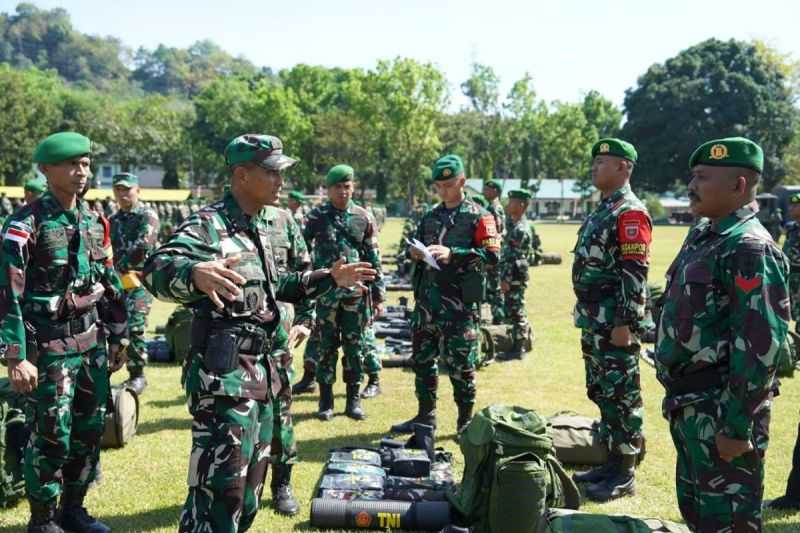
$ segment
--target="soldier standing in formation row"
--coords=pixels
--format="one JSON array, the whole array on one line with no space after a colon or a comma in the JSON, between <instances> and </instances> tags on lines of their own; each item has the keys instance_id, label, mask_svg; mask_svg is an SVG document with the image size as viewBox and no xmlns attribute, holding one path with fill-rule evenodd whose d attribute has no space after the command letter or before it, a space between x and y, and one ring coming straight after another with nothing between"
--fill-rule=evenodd
<instances>
[{"instance_id":1,"label":"soldier standing in formation row","mask_svg":"<svg viewBox=\"0 0 800 533\"><path fill-rule=\"evenodd\" d=\"M632 191L629 183L637 157L636 149L624 140L600 139L592 148L592 183L602 194L602 201L581 226L574 251L573 286L577 299L574 313L575 325L582 330L581 344L586 367L587 396L598 406L601 416L600 434L609 447L609 459L605 465L574 475L575 481L591 483L585 492L591 500L604 501L634 493L634 472L636 459L642 445L642 403L638 362L640 348L637 333L645 321L646 290L652 226L650 217L645 207Z\"/></svg>"},{"instance_id":2,"label":"soldier standing in formation row","mask_svg":"<svg viewBox=\"0 0 800 533\"><path fill-rule=\"evenodd\" d=\"M357 206L352 200L354 189L354 170L349 165L336 165L328 172L326 179L329 201L315 208L307 215L304 236L312 252L314 267L329 264L339 258L344 258L348 263L362 261L369 262L379 274L375 283L366 290L359 288L332 291L317 299L315 331L319 344L319 363L316 376L320 389L318 418L329 421L333 416L334 401L333 392L339 346L343 352L343 379L346 385L346 415L357 420L366 417L360 405L360 387L364 357L364 330L373 312L378 317L381 313L385 297L376 229L373 219L364 208Z\"/></svg>"},{"instance_id":3,"label":"soldier standing in formation row","mask_svg":"<svg viewBox=\"0 0 800 533\"><path fill-rule=\"evenodd\" d=\"M304 195L298 191L291 191L288 195L287 202L287 206L295 223L302 229L305 224L305 216L307 211L304 205L305 201Z\"/></svg>"},{"instance_id":4,"label":"soldier standing in formation row","mask_svg":"<svg viewBox=\"0 0 800 533\"><path fill-rule=\"evenodd\" d=\"M24 185L24 201L25 205L30 204L39 199L47 190L47 181L38 177L27 179Z\"/></svg>"},{"instance_id":5,"label":"soldier standing in formation row","mask_svg":"<svg viewBox=\"0 0 800 533\"><path fill-rule=\"evenodd\" d=\"M141 283L141 273L145 260L156 248L160 222L156 212L139 201L139 177L129 173L120 173L112 177L113 190L119 210L111 217L111 240L115 268L119 275L126 294L130 340L127 368L129 375L128 384L141 396L147 384L144 375L147 351L144 337L146 324L153 298Z\"/></svg>"},{"instance_id":6,"label":"soldier standing in formation row","mask_svg":"<svg viewBox=\"0 0 800 533\"><path fill-rule=\"evenodd\" d=\"M500 279L499 266L487 265L486 270L486 300L490 305L492 313L492 320L494 324L502 324L506 322L506 316L504 313L504 293L500 288ZM502 190L502 185L498 182L494 180L488 180L484 182L482 193L487 203L486 209L494 217L498 238L502 240L505 234L506 216L500 198Z\"/></svg>"},{"instance_id":7,"label":"soldier standing in formation row","mask_svg":"<svg viewBox=\"0 0 800 533\"><path fill-rule=\"evenodd\" d=\"M145 285L159 298L189 305L195 310L190 357L187 370L186 387L190 412L194 418L189 470L189 491L180 522L180 532L214 531L227 532L247 531L255 518L266 473L273 430L273 398L281 391L280 372L270 354L281 332L277 299L294 302L324 294L336 285L351 286L373 277L376 273L365 263L344 264L340 259L328 269L278 275L263 207L275 203L283 183L283 172L296 161L284 155L280 139L266 135L243 135L232 140L225 149L225 159L231 173L231 188L224 198L192 215L145 264Z\"/></svg>"},{"instance_id":8,"label":"soldier standing in formation row","mask_svg":"<svg viewBox=\"0 0 800 533\"><path fill-rule=\"evenodd\" d=\"M513 358L522 358L527 351L526 344L531 334L531 330L525 306L525 294L529 277L529 259L532 253L532 240L529 220L525 216L531 196L528 190L513 190L508 193L508 225L504 239L498 270L504 303L503 317L511 324L512 350L500 357L508 359Z\"/></svg>"},{"instance_id":9,"label":"soldier standing in formation row","mask_svg":"<svg viewBox=\"0 0 800 533\"><path fill-rule=\"evenodd\" d=\"M88 485L94 480L99 460L99 442L104 429L106 404L109 397L109 374L125 364L124 345L127 341L127 318L123 290L111 260L109 229L78 196L85 189L90 171L90 139L71 131L50 135L35 148L34 159L49 184L49 192L9 217L4 229L0 265L0 357L8 361L8 375L15 391L27 394L31 434L25 454L24 473L31 512L28 533L63 533L63 529L101 533L112 531L87 513L83 503ZM57 511L59 493L62 501Z\"/></svg>"},{"instance_id":10,"label":"soldier standing in formation row","mask_svg":"<svg viewBox=\"0 0 800 533\"><path fill-rule=\"evenodd\" d=\"M435 426L438 382L438 360L441 355L446 361L458 410L457 430L461 432L471 419L476 393L475 372L479 343L479 305L483 299L485 266L497 264L500 245L493 216L464 195L465 178L462 160L456 155L446 155L437 161L432 170L434 185L442 202L422 217L415 237L425 245L438 264L439 270L424 262L422 252L412 248L412 258L417 261L413 282L415 305L411 320L415 385L419 413L408 421L392 426L391 431L397 433L412 433L415 422Z\"/></svg>"},{"instance_id":11,"label":"soldier standing in formation row","mask_svg":"<svg viewBox=\"0 0 800 533\"><path fill-rule=\"evenodd\" d=\"M763 169L763 152L758 145L745 138L729 138L710 141L698 147L689 160L692 176L688 189L692 213L703 218L690 231L680 251L667 272L666 296L660 319L656 358L657 377L667 390L662 406L677 452L676 482L678 503L683 518L693 531L760 532L765 452L767 447L771 403L777 388L776 357L786 338L789 318L787 282L789 263L755 215L759 208L754 196Z\"/></svg>"}]
</instances>

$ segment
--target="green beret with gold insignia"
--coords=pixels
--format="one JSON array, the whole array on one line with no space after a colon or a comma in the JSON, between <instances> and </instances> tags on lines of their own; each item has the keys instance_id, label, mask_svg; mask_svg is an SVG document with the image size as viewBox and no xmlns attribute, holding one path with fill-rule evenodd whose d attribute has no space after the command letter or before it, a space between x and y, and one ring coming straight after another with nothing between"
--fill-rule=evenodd
<instances>
[{"instance_id":1,"label":"green beret with gold insignia","mask_svg":"<svg viewBox=\"0 0 800 533\"><path fill-rule=\"evenodd\" d=\"M282 141L277 137L269 135L255 134L246 134L237 137L229 142L224 151L225 162L230 167L250 162L267 169L280 172L293 165L298 161L283 154Z\"/></svg>"},{"instance_id":2,"label":"green beret with gold insignia","mask_svg":"<svg viewBox=\"0 0 800 533\"><path fill-rule=\"evenodd\" d=\"M458 155L452 154L448 154L438 159L435 163L432 169L432 177L434 181L440 181L447 180L460 175L464 174L464 166L462 160Z\"/></svg>"},{"instance_id":3,"label":"green beret with gold insignia","mask_svg":"<svg viewBox=\"0 0 800 533\"><path fill-rule=\"evenodd\" d=\"M481 207L486 208L490 205L487 199L481 194L475 194L470 196L470 197L473 201L481 206Z\"/></svg>"},{"instance_id":4,"label":"green beret with gold insignia","mask_svg":"<svg viewBox=\"0 0 800 533\"><path fill-rule=\"evenodd\" d=\"M292 190L294 191L289 191L288 197L298 202L304 202L305 198L303 194L301 192Z\"/></svg>"},{"instance_id":5,"label":"green beret with gold insignia","mask_svg":"<svg viewBox=\"0 0 800 533\"><path fill-rule=\"evenodd\" d=\"M715 166L738 167L748 168L762 173L764 157L762 148L754 142L746 138L740 137L730 137L708 141L702 144L694 151L690 158L689 163L690 168L701 164Z\"/></svg>"},{"instance_id":6,"label":"green beret with gold insignia","mask_svg":"<svg viewBox=\"0 0 800 533\"><path fill-rule=\"evenodd\" d=\"M603 138L596 142L592 148L591 154L593 158L599 155L610 155L626 159L635 164L638 158L637 150L632 144L620 139L614 138Z\"/></svg>"},{"instance_id":7,"label":"green beret with gold insignia","mask_svg":"<svg viewBox=\"0 0 800 533\"><path fill-rule=\"evenodd\" d=\"M90 154L91 152L91 141L87 137L75 132L59 132L49 136L39 143L35 149L33 158L35 163L46 164L53 164Z\"/></svg>"},{"instance_id":8,"label":"green beret with gold insignia","mask_svg":"<svg viewBox=\"0 0 800 533\"><path fill-rule=\"evenodd\" d=\"M37 194L44 193L47 189L47 184L45 180L41 178L37 177L28 179L24 184L24 191L31 192Z\"/></svg>"},{"instance_id":9,"label":"green beret with gold insignia","mask_svg":"<svg viewBox=\"0 0 800 533\"><path fill-rule=\"evenodd\" d=\"M351 166L344 164L340 164L331 168L328 172L325 179L326 186L330 187L339 183L354 180L354 170Z\"/></svg>"},{"instance_id":10,"label":"green beret with gold insignia","mask_svg":"<svg viewBox=\"0 0 800 533\"><path fill-rule=\"evenodd\" d=\"M489 187L494 189L499 192L502 192L502 185L497 181L492 179L484 182L484 187Z\"/></svg>"},{"instance_id":11,"label":"green beret with gold insignia","mask_svg":"<svg viewBox=\"0 0 800 533\"><path fill-rule=\"evenodd\" d=\"M523 189L516 189L508 192L508 197L521 200L530 200L532 196L530 191Z\"/></svg>"}]
</instances>

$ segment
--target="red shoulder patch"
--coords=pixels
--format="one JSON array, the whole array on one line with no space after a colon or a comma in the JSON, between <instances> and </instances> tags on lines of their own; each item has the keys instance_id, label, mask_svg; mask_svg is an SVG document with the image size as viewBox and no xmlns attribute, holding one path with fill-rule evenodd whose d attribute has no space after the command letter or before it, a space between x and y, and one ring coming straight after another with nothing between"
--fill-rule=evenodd
<instances>
[{"instance_id":1,"label":"red shoulder patch","mask_svg":"<svg viewBox=\"0 0 800 533\"><path fill-rule=\"evenodd\" d=\"M620 215L617 221L617 229L621 255L625 259L635 259L639 260L646 259L649 255L649 249L652 239L652 224L649 217L644 211L632 210L624 212Z\"/></svg>"},{"instance_id":2,"label":"red shoulder patch","mask_svg":"<svg viewBox=\"0 0 800 533\"><path fill-rule=\"evenodd\" d=\"M500 241L498 237L494 218L490 213L481 217L477 225L474 237L474 244L487 249L492 252L498 252L500 249Z\"/></svg>"},{"instance_id":3,"label":"red shoulder patch","mask_svg":"<svg viewBox=\"0 0 800 533\"><path fill-rule=\"evenodd\" d=\"M758 275L751 279L746 279L740 275L736 275L735 282L736 286L746 294L748 294L761 285L762 280L762 276Z\"/></svg>"}]
</instances>

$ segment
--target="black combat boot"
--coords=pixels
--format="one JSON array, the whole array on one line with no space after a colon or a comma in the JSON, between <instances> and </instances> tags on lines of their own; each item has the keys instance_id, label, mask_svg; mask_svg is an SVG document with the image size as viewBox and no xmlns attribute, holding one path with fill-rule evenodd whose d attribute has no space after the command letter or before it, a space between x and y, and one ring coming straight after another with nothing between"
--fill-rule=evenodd
<instances>
[{"instance_id":1,"label":"black combat boot","mask_svg":"<svg viewBox=\"0 0 800 533\"><path fill-rule=\"evenodd\" d=\"M288 464L274 464L272 468L272 478L271 482L272 504L273 509L280 514L288 516L296 515L299 511L299 505L293 494L291 486L291 477L292 465Z\"/></svg>"},{"instance_id":2,"label":"black combat boot","mask_svg":"<svg viewBox=\"0 0 800 533\"><path fill-rule=\"evenodd\" d=\"M346 404L345 415L355 420L362 420L366 418L366 415L360 405L360 392L359 388L360 384L357 382L355 383L348 383L346 387Z\"/></svg>"},{"instance_id":3,"label":"black combat boot","mask_svg":"<svg viewBox=\"0 0 800 533\"><path fill-rule=\"evenodd\" d=\"M333 388L333 384L320 384L320 389L319 406L317 415L320 420L327 421L331 420L333 416L334 403Z\"/></svg>"},{"instance_id":4,"label":"black combat boot","mask_svg":"<svg viewBox=\"0 0 800 533\"><path fill-rule=\"evenodd\" d=\"M636 454L626 454L620 456L621 458L616 468L605 479L590 485L586 490L586 494L589 499L598 502L603 502L622 497L635 494L635 467L637 456Z\"/></svg>"},{"instance_id":5,"label":"black combat boot","mask_svg":"<svg viewBox=\"0 0 800 533\"><path fill-rule=\"evenodd\" d=\"M65 533L63 529L57 524L57 501L54 499L48 502L40 502L29 497L29 501L31 516L27 528L27 533Z\"/></svg>"},{"instance_id":6,"label":"black combat boot","mask_svg":"<svg viewBox=\"0 0 800 533\"><path fill-rule=\"evenodd\" d=\"M61 523L62 527L74 533L111 533L111 529L107 526L90 515L83 504L84 498L86 493L86 489L81 487L74 487L66 486L62 495L61 502Z\"/></svg>"},{"instance_id":7,"label":"black combat boot","mask_svg":"<svg viewBox=\"0 0 800 533\"><path fill-rule=\"evenodd\" d=\"M124 385L134 391L138 397L142 395L147 385L147 382L143 374L143 369L141 367L129 370L129 379L124 382Z\"/></svg>"},{"instance_id":8,"label":"black combat boot","mask_svg":"<svg viewBox=\"0 0 800 533\"><path fill-rule=\"evenodd\" d=\"M304 372L301 380L292 386L292 394L295 395L315 392L317 387L315 379L315 369L313 364L306 362L304 365Z\"/></svg>"},{"instance_id":9,"label":"black combat boot","mask_svg":"<svg viewBox=\"0 0 800 533\"><path fill-rule=\"evenodd\" d=\"M418 403L418 414L410 420L391 426L390 433L410 433L414 432L414 424L421 424L436 428L436 404L435 400L420 400Z\"/></svg>"},{"instance_id":10,"label":"black combat boot","mask_svg":"<svg viewBox=\"0 0 800 533\"><path fill-rule=\"evenodd\" d=\"M773 500L766 502L766 507L779 510L800 510L800 424L793 452L792 467L789 476L785 495Z\"/></svg>"},{"instance_id":11,"label":"black combat boot","mask_svg":"<svg viewBox=\"0 0 800 533\"><path fill-rule=\"evenodd\" d=\"M458 403L457 406L458 410L457 427L457 434L461 434L463 430L467 427L472 417L473 409L473 403Z\"/></svg>"},{"instance_id":12,"label":"black combat boot","mask_svg":"<svg viewBox=\"0 0 800 533\"><path fill-rule=\"evenodd\" d=\"M607 462L603 464L586 471L580 471L573 474L572 478L575 483L596 483L602 481L608 477L611 473L616 471L619 463L621 459L619 455L609 454Z\"/></svg>"},{"instance_id":13,"label":"black combat boot","mask_svg":"<svg viewBox=\"0 0 800 533\"><path fill-rule=\"evenodd\" d=\"M378 373L368 375L368 381L364 389L361 393L361 398L366 399L372 398L382 393L380 386L380 374Z\"/></svg>"}]
</instances>

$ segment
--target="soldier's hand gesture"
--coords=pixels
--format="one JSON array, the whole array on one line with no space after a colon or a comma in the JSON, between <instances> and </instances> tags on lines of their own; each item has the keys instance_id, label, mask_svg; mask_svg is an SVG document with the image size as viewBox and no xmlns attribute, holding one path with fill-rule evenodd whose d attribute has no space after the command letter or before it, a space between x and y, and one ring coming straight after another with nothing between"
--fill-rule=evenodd
<instances>
[{"instance_id":1,"label":"soldier's hand gesture","mask_svg":"<svg viewBox=\"0 0 800 533\"><path fill-rule=\"evenodd\" d=\"M244 285L247 280L242 276L230 268L240 261L241 257L237 255L220 260L210 261L197 263L192 270L192 279L196 288L207 295L219 310L225 307L222 298L233 302L241 292L240 286Z\"/></svg>"},{"instance_id":2,"label":"soldier's hand gesture","mask_svg":"<svg viewBox=\"0 0 800 533\"><path fill-rule=\"evenodd\" d=\"M11 360L8 364L8 375L14 390L20 393L26 394L34 390L38 385L38 368L26 360Z\"/></svg>"},{"instance_id":3,"label":"soldier's hand gesture","mask_svg":"<svg viewBox=\"0 0 800 533\"><path fill-rule=\"evenodd\" d=\"M365 290L366 288L362 282L367 281L371 281L375 279L377 272L370 263L366 262L351 263L347 264L344 258L340 258L331 266L331 274L334 280L339 287L351 287L355 286Z\"/></svg>"}]
</instances>

